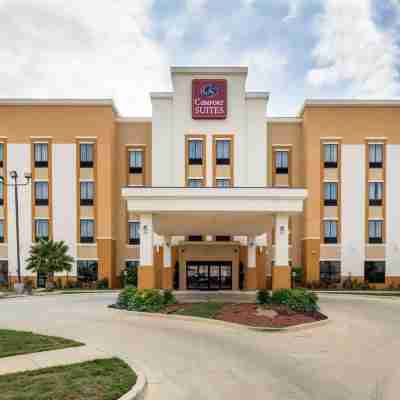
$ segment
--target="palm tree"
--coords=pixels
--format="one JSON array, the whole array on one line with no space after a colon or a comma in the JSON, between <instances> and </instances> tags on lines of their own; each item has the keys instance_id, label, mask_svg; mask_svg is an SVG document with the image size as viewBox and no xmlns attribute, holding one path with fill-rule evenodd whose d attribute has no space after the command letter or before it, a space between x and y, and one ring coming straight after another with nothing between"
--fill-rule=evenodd
<instances>
[{"instance_id":1,"label":"palm tree","mask_svg":"<svg viewBox=\"0 0 400 400\"><path fill-rule=\"evenodd\" d=\"M59 272L69 272L71 271L74 260L68 253L68 245L63 241L57 241L41 239L31 246L30 253L30 257L26 260L27 264L26 269L38 273L42 273L47 275L48 281L52 280L54 273Z\"/></svg>"}]
</instances>

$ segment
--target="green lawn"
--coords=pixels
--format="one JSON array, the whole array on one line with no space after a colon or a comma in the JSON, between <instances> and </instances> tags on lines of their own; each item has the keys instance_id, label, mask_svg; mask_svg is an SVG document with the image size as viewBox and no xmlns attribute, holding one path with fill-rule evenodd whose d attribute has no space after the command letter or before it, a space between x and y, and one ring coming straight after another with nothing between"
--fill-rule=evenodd
<instances>
[{"instance_id":1,"label":"green lawn","mask_svg":"<svg viewBox=\"0 0 400 400\"><path fill-rule=\"evenodd\" d=\"M0 376L0 391L2 400L116 400L131 389L136 382L137 376L124 361L116 358L98 360L58 367L49 368Z\"/></svg>"},{"instance_id":2,"label":"green lawn","mask_svg":"<svg viewBox=\"0 0 400 400\"><path fill-rule=\"evenodd\" d=\"M0 357L6 357L15 355L47 351L79 346L84 344L77 342L67 339L36 334L29 332L19 331L0 329Z\"/></svg>"},{"instance_id":3,"label":"green lawn","mask_svg":"<svg viewBox=\"0 0 400 400\"><path fill-rule=\"evenodd\" d=\"M174 314L184 315L197 317L210 318L214 318L219 312L225 304L216 302L205 302L203 303L195 303L188 307L183 308L177 310Z\"/></svg>"}]
</instances>

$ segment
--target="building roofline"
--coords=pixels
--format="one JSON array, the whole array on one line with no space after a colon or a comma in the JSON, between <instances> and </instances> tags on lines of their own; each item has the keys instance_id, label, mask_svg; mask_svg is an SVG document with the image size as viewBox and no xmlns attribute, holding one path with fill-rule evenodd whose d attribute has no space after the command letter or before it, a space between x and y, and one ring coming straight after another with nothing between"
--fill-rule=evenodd
<instances>
[{"instance_id":1,"label":"building roofline","mask_svg":"<svg viewBox=\"0 0 400 400\"><path fill-rule=\"evenodd\" d=\"M303 119L302 118L294 117L267 117L267 123L302 123L303 121Z\"/></svg>"},{"instance_id":2,"label":"building roofline","mask_svg":"<svg viewBox=\"0 0 400 400\"><path fill-rule=\"evenodd\" d=\"M150 92L150 98L153 99L166 99L173 98L173 92L171 91L167 92Z\"/></svg>"},{"instance_id":3,"label":"building roofline","mask_svg":"<svg viewBox=\"0 0 400 400\"><path fill-rule=\"evenodd\" d=\"M248 66L171 66L170 69L171 74L200 74L204 75L211 74L209 75L218 74L248 74Z\"/></svg>"},{"instance_id":4,"label":"building roofline","mask_svg":"<svg viewBox=\"0 0 400 400\"><path fill-rule=\"evenodd\" d=\"M345 99L306 99L303 104L297 116L302 116L306 107L355 107L383 107L387 106L392 107L400 107L400 100L396 99L381 99L371 100L361 99L357 100Z\"/></svg>"},{"instance_id":5,"label":"building roofline","mask_svg":"<svg viewBox=\"0 0 400 400\"><path fill-rule=\"evenodd\" d=\"M118 115L118 111L112 98L84 98L86 99L80 98L0 98L0 105L11 106L108 106L112 107L113 111Z\"/></svg>"},{"instance_id":6,"label":"building roofline","mask_svg":"<svg viewBox=\"0 0 400 400\"><path fill-rule=\"evenodd\" d=\"M249 99L263 99L268 101L269 97L269 92L261 91L251 91L245 93L245 97Z\"/></svg>"},{"instance_id":7,"label":"building roofline","mask_svg":"<svg viewBox=\"0 0 400 400\"><path fill-rule=\"evenodd\" d=\"M142 117L117 117L116 120L117 123L145 123L152 122L152 117L150 116L146 116Z\"/></svg>"}]
</instances>

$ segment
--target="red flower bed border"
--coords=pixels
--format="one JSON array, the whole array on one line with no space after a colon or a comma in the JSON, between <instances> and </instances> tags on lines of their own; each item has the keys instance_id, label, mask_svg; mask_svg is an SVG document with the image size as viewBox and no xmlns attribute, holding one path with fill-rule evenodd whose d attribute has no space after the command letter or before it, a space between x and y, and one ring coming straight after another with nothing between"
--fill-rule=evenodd
<instances>
[{"instance_id":1,"label":"red flower bed border","mask_svg":"<svg viewBox=\"0 0 400 400\"><path fill-rule=\"evenodd\" d=\"M311 313L301 313L290 310L286 307L277 305L261 306L256 304L242 303L233 304L227 303L222 308L214 317L213 319L256 327L263 327L280 328L315 322L327 319L325 315L319 312ZM189 308L195 303L181 303L173 305L167 306L165 312L169 314L174 314L177 310L181 310L185 308ZM257 313L257 310L272 310L278 314L272 318L269 316Z\"/></svg>"}]
</instances>

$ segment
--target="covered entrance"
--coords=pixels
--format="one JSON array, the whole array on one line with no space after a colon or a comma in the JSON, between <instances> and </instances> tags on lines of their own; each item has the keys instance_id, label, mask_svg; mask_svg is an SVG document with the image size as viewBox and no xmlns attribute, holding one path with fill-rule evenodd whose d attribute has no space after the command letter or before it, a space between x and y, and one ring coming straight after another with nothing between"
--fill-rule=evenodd
<instances>
[{"instance_id":1,"label":"covered entrance","mask_svg":"<svg viewBox=\"0 0 400 400\"><path fill-rule=\"evenodd\" d=\"M177 187L124 187L121 196L126 199L128 211L137 214L140 220L140 245L139 288L172 288L175 264L179 264L179 290L239 290L240 262L244 265L244 288L252 290L265 287L266 273L257 269L257 260L261 254L257 244L257 238L265 235L268 226L274 223L274 245L270 247L273 252L272 289L291 286L291 273L289 265L289 217L303 212L303 202L307 195L306 189L257 187L236 187L226 188L204 187L195 188ZM217 236L227 236L246 240L236 239L229 242L212 241ZM203 236L203 241L185 241L185 238L194 235Z\"/></svg>"},{"instance_id":2,"label":"covered entrance","mask_svg":"<svg viewBox=\"0 0 400 400\"><path fill-rule=\"evenodd\" d=\"M187 290L232 290L232 263L228 261L225 262L221 261L209 262L211 261L190 261L186 263Z\"/></svg>"}]
</instances>

